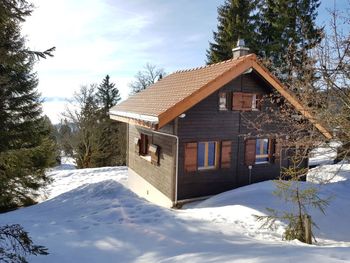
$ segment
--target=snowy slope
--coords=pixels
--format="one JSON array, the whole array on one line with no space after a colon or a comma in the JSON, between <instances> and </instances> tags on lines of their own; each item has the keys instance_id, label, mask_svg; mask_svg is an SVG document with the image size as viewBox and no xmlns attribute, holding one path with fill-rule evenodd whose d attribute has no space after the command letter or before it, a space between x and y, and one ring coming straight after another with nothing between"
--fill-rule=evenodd
<instances>
[{"instance_id":1,"label":"snowy slope","mask_svg":"<svg viewBox=\"0 0 350 263\"><path fill-rule=\"evenodd\" d=\"M309 246L296 241L284 242L280 240L282 228L274 232L259 229L259 225L251 215L265 213L265 207L283 207L284 205L271 194L273 182L265 182L241 188L218 195L205 201L190 205L182 210L173 210L165 209L149 203L129 191L126 186L126 167L110 167L91 169L74 170L71 165L67 164L50 171L50 175L55 180L46 192L48 199L37 205L0 215L0 224L13 223L20 223L28 230L36 243L49 247L50 256L31 257L29 262L72 262L76 263L85 262L226 262L350 262L350 190L350 165L327 165L312 171L314 178L324 173L331 174L340 169L343 180L334 180L326 185L320 185L325 195L334 195L327 217L315 214L320 229L316 234L320 244Z\"/></svg>"}]
</instances>

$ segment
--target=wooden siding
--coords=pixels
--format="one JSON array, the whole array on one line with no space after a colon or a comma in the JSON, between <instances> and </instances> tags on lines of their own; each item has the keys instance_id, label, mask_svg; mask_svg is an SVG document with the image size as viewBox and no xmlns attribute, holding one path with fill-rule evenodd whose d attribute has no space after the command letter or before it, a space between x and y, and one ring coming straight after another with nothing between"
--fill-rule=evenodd
<instances>
[{"instance_id":1,"label":"wooden siding","mask_svg":"<svg viewBox=\"0 0 350 263\"><path fill-rule=\"evenodd\" d=\"M141 128L140 126L129 125L128 132L129 139L128 148L128 166L164 194L171 200L174 200L175 190L175 165L176 139L168 136L153 133L151 130ZM144 133L150 136L150 143L160 146L160 151L159 166L155 165L140 156L135 149L135 138L140 138L140 133Z\"/></svg>"},{"instance_id":2,"label":"wooden siding","mask_svg":"<svg viewBox=\"0 0 350 263\"><path fill-rule=\"evenodd\" d=\"M249 168L244 164L245 146L245 141L244 134L255 133L252 129L244 125L239 111L219 111L218 103L219 93L224 91L237 92L249 92L263 95L271 91L271 87L267 86L266 82L261 81L256 74L252 73L239 76L186 112L186 117L182 119L178 119L178 134L180 138L178 188L178 200L185 199L216 194L225 191L241 186L249 184ZM184 144L187 142L197 142L200 141L232 141L231 149L232 155L232 160L230 168L222 169L203 170L189 173L184 172ZM277 161L272 163L253 165L251 177L251 183L258 182L279 177L280 173L280 163ZM255 118L259 112L245 112L245 118Z\"/></svg>"}]
</instances>

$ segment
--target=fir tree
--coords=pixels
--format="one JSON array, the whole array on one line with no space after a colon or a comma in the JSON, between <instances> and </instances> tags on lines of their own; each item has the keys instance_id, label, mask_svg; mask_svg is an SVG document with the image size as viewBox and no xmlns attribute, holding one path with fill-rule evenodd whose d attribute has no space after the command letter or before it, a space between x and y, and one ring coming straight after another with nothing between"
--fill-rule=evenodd
<instances>
[{"instance_id":1,"label":"fir tree","mask_svg":"<svg viewBox=\"0 0 350 263\"><path fill-rule=\"evenodd\" d=\"M99 105L102 106L103 113L108 116L108 112L110 108L118 103L121 99L118 88L115 88L115 84L110 82L110 78L107 74L100 85L99 84L98 90L96 94Z\"/></svg>"},{"instance_id":2,"label":"fir tree","mask_svg":"<svg viewBox=\"0 0 350 263\"><path fill-rule=\"evenodd\" d=\"M72 156L73 154L73 150L71 141L72 135L72 130L66 118L62 121L61 119L61 123L60 126L58 130L58 134L60 147L63 152L66 156Z\"/></svg>"},{"instance_id":3,"label":"fir tree","mask_svg":"<svg viewBox=\"0 0 350 263\"><path fill-rule=\"evenodd\" d=\"M258 47L256 42L257 36L256 24L257 22L257 15L254 11L256 6L257 1L253 0L226 0L224 4L218 8L218 22L217 31L213 33L214 42L209 42L209 48L207 51L207 64L217 63L232 58L232 49L240 38L245 40L246 44L251 50L253 52L257 53L260 47Z\"/></svg>"},{"instance_id":4,"label":"fir tree","mask_svg":"<svg viewBox=\"0 0 350 263\"><path fill-rule=\"evenodd\" d=\"M103 80L97 91L96 96L98 100L100 109L99 116L99 122L97 126L95 139L94 149L92 155L92 165L95 167L111 166L116 165L121 165L125 164L125 149L126 141L125 143L126 133L125 124L111 120L108 114L109 109L120 101L119 90L115 86L115 84L110 82L110 77L107 75Z\"/></svg>"},{"instance_id":5,"label":"fir tree","mask_svg":"<svg viewBox=\"0 0 350 263\"><path fill-rule=\"evenodd\" d=\"M25 45L25 41L20 32L20 23L24 21L26 16L31 15L32 7L26 0L0 1L0 128L0 211L19 206L33 203L33 196L38 188L45 184L47 180L44 172L45 168L55 163L55 148L55 143L50 136L50 131L47 125L47 121L42 115L40 96L36 89L38 81L36 74L31 71L36 60L34 55L46 55L42 53L29 51Z\"/></svg>"},{"instance_id":6,"label":"fir tree","mask_svg":"<svg viewBox=\"0 0 350 263\"><path fill-rule=\"evenodd\" d=\"M260 29L260 34L259 41L262 48L260 54L271 62L270 67L278 77L288 85L293 82L293 78L301 79L303 75L308 74L312 71L314 61L311 58L310 53L321 40L323 32L322 28L318 28L315 23L317 15L317 9L320 4L320 0L265 0L260 7L261 12Z\"/></svg>"}]
</instances>

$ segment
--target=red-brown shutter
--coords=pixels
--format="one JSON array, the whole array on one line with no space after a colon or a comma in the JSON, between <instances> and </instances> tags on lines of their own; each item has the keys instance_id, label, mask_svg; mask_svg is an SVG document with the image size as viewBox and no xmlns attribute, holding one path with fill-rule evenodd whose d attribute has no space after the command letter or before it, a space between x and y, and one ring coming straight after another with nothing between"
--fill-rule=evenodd
<instances>
[{"instance_id":1,"label":"red-brown shutter","mask_svg":"<svg viewBox=\"0 0 350 263\"><path fill-rule=\"evenodd\" d=\"M185 157L184 164L185 172L193 172L197 170L197 143L186 143L185 146Z\"/></svg>"},{"instance_id":2,"label":"red-brown shutter","mask_svg":"<svg viewBox=\"0 0 350 263\"><path fill-rule=\"evenodd\" d=\"M232 146L231 148L232 142L230 141L222 141L221 148L221 168L230 168L231 166L231 152Z\"/></svg>"},{"instance_id":3,"label":"red-brown shutter","mask_svg":"<svg viewBox=\"0 0 350 263\"><path fill-rule=\"evenodd\" d=\"M244 93L242 95L242 110L252 110L252 105L253 95L254 94Z\"/></svg>"},{"instance_id":4,"label":"red-brown shutter","mask_svg":"<svg viewBox=\"0 0 350 263\"><path fill-rule=\"evenodd\" d=\"M268 148L269 161L270 163L274 163L275 161L275 151L276 141L275 139L271 139L270 137L269 142L269 150Z\"/></svg>"},{"instance_id":5,"label":"red-brown shutter","mask_svg":"<svg viewBox=\"0 0 350 263\"><path fill-rule=\"evenodd\" d=\"M238 92L234 92L232 98L232 110L241 110L242 108L242 94L244 93Z\"/></svg>"},{"instance_id":6,"label":"red-brown shutter","mask_svg":"<svg viewBox=\"0 0 350 263\"><path fill-rule=\"evenodd\" d=\"M247 166L255 164L256 150L256 140L254 139L247 139L245 142L245 163Z\"/></svg>"}]
</instances>

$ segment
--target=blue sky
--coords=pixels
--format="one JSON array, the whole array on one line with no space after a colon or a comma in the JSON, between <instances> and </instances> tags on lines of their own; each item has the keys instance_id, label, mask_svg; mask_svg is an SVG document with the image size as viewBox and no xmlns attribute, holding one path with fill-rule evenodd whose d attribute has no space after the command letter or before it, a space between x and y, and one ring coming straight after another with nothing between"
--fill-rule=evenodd
<instances>
[{"instance_id":1,"label":"blue sky","mask_svg":"<svg viewBox=\"0 0 350 263\"><path fill-rule=\"evenodd\" d=\"M55 57L45 60L41 60L34 69L38 72L39 82L38 89L46 100L44 104L44 111L54 123L58 122L66 104L65 99L70 97L80 86L92 83L100 83L107 73L119 89L123 98L129 94L128 85L133 79L134 75L148 62L164 68L166 72L170 73L176 70L195 67L205 64L207 44L212 38L212 31L216 30L217 20L217 7L222 4L225 0L175 0L131 0L127 1L117 0L31 0L36 7L32 15L23 26L23 30L28 39L28 45L33 49L43 50L56 45ZM319 13L318 24L324 24L328 19L325 7L333 7L333 0L323 0ZM337 7L343 8L347 0L337 0Z\"/></svg>"}]
</instances>

